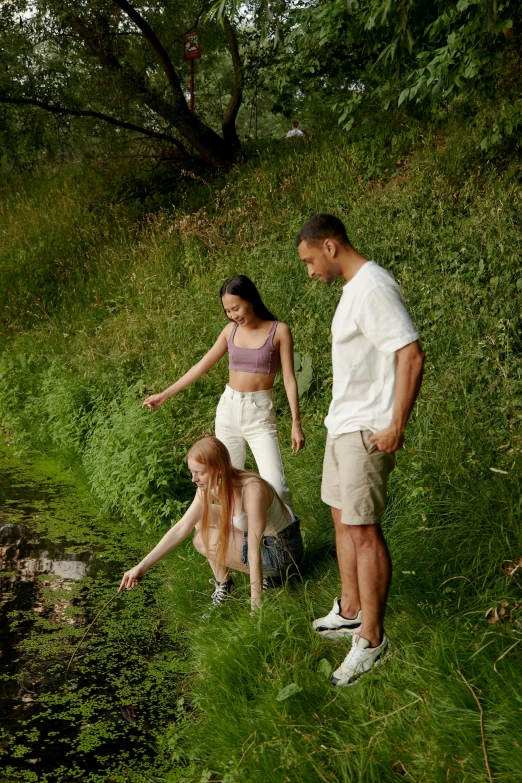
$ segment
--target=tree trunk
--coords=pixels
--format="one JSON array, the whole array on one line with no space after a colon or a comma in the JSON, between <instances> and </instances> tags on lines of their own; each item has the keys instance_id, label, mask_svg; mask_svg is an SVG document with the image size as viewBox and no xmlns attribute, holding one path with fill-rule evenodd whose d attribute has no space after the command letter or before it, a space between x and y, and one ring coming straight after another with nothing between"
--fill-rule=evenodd
<instances>
[{"instance_id":1,"label":"tree trunk","mask_svg":"<svg viewBox=\"0 0 522 783\"><path fill-rule=\"evenodd\" d=\"M243 72L235 30L227 16L224 16L223 23L225 32L231 53L234 72L234 84L230 101L226 110L222 125L223 138L228 145L234 150L240 149L240 142L237 134L236 123L236 119L242 103L243 95L242 89L243 83Z\"/></svg>"}]
</instances>

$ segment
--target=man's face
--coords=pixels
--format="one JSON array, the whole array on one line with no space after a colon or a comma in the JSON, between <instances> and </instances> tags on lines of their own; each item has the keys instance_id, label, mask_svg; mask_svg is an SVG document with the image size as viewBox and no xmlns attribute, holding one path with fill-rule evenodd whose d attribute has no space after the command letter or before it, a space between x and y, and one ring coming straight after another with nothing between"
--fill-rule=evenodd
<instances>
[{"instance_id":1,"label":"man's face","mask_svg":"<svg viewBox=\"0 0 522 783\"><path fill-rule=\"evenodd\" d=\"M341 270L336 258L337 254L337 246L334 240L327 239L320 243L308 243L305 239L300 243L297 249L302 260L306 264L309 277L313 277L328 284L331 283L340 276Z\"/></svg>"}]
</instances>

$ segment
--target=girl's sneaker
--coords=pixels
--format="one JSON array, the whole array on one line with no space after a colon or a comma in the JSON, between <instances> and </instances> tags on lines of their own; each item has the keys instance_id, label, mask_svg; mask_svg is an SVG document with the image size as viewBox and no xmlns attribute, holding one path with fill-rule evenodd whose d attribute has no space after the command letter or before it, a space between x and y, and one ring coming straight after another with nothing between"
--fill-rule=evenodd
<instances>
[{"instance_id":1,"label":"girl's sneaker","mask_svg":"<svg viewBox=\"0 0 522 783\"><path fill-rule=\"evenodd\" d=\"M263 578L262 588L264 592L272 588L276 588L281 587L281 579L278 577L268 576L264 575Z\"/></svg>"},{"instance_id":2,"label":"girl's sneaker","mask_svg":"<svg viewBox=\"0 0 522 783\"><path fill-rule=\"evenodd\" d=\"M360 629L362 621L362 613L360 609L355 618L351 619L342 617L340 613L340 600L335 597L333 607L329 614L324 617L314 620L312 624L313 629L323 637L333 639L351 636Z\"/></svg>"},{"instance_id":3,"label":"girl's sneaker","mask_svg":"<svg viewBox=\"0 0 522 783\"><path fill-rule=\"evenodd\" d=\"M235 590L235 584L231 578L226 581L220 583L210 579L210 583L215 585L215 589L211 597L212 605L213 608L223 604L226 600Z\"/></svg>"},{"instance_id":4,"label":"girl's sneaker","mask_svg":"<svg viewBox=\"0 0 522 783\"><path fill-rule=\"evenodd\" d=\"M340 687L354 684L360 676L367 672L375 665L380 663L389 645L389 639L383 634L383 640L380 645L372 648L369 642L358 634L354 636L352 647L350 651L339 668L333 673L330 680L332 685Z\"/></svg>"}]
</instances>

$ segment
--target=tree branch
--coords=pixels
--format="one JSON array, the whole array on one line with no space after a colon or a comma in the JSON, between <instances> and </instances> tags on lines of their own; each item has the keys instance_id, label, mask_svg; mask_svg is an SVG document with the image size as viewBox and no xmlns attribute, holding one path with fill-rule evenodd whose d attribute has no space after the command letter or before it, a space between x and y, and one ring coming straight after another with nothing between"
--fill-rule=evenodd
<instances>
[{"instance_id":1,"label":"tree branch","mask_svg":"<svg viewBox=\"0 0 522 783\"><path fill-rule=\"evenodd\" d=\"M208 2L202 4L195 21L193 25L190 26L182 36L181 39L182 40L186 34L196 29L198 25L202 15L210 8L213 3L213 0L209 0Z\"/></svg>"},{"instance_id":2,"label":"tree branch","mask_svg":"<svg viewBox=\"0 0 522 783\"><path fill-rule=\"evenodd\" d=\"M136 25L140 30L154 53L158 62L165 73L172 90L180 95L185 100L180 83L171 61L166 51L156 35L148 23L132 5L126 0L112 0Z\"/></svg>"},{"instance_id":3,"label":"tree branch","mask_svg":"<svg viewBox=\"0 0 522 783\"><path fill-rule=\"evenodd\" d=\"M234 84L230 100L224 115L222 126L223 135L225 142L229 143L234 149L239 149L240 143L236 128L236 118L242 103L243 95L242 89L243 85L243 73L236 33L227 15L223 16L223 26L232 57L232 61L234 72Z\"/></svg>"},{"instance_id":4,"label":"tree branch","mask_svg":"<svg viewBox=\"0 0 522 783\"><path fill-rule=\"evenodd\" d=\"M0 103L4 103L28 105L32 105L49 112L57 114L84 117L90 117L101 120L109 124L128 130L141 133L152 138L165 141L175 145L184 155L189 156L182 143L174 137L164 133L139 126L134 124L119 120L103 113L89 110L77 110L44 103L40 100L28 98L11 98L0 95Z\"/></svg>"},{"instance_id":5,"label":"tree branch","mask_svg":"<svg viewBox=\"0 0 522 783\"><path fill-rule=\"evenodd\" d=\"M101 35L88 29L80 17L74 16L69 18L72 26L102 65L112 72L131 101L135 101L137 97L155 113L174 126L183 137L209 162L218 168L228 166L233 157L231 147L195 114L189 110L185 97L180 87L171 91L171 100L168 101L160 94L138 73L128 65L122 65L113 51L110 43Z\"/></svg>"}]
</instances>

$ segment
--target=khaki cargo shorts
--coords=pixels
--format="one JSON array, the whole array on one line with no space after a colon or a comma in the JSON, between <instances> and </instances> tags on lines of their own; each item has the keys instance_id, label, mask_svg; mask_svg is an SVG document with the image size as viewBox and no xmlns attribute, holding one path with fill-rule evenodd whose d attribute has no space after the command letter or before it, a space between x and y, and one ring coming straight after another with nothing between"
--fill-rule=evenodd
<instances>
[{"instance_id":1,"label":"khaki cargo shorts","mask_svg":"<svg viewBox=\"0 0 522 783\"><path fill-rule=\"evenodd\" d=\"M323 467L321 494L322 501L326 504L342 511L342 523L350 525L380 524L386 505L387 487L388 477L395 465L395 455L379 451L374 444L369 444L369 439L373 433L369 430L346 433L336 438L327 437Z\"/></svg>"}]
</instances>

